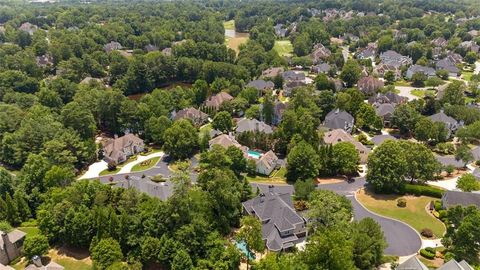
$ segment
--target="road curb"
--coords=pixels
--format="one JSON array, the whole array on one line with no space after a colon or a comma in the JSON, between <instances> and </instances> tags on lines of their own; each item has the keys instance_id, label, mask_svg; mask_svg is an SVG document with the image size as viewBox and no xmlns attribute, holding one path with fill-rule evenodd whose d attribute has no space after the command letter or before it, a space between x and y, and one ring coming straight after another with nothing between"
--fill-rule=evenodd
<instances>
[{"instance_id":1,"label":"road curb","mask_svg":"<svg viewBox=\"0 0 480 270\"><path fill-rule=\"evenodd\" d=\"M355 191L354 196L353 196L356 202L364 209L368 212L374 215L387 219L401 223L407 226L414 231L420 240L421 244L420 248L417 251L417 253L414 253L406 256L410 256L418 254L419 250L421 249L423 245L423 241L420 234L410 225L400 220L395 219L390 217L385 216L374 212L365 207L357 198L357 192L364 188L362 188ZM404 256L400 256L403 257L405 257Z\"/></svg>"}]
</instances>

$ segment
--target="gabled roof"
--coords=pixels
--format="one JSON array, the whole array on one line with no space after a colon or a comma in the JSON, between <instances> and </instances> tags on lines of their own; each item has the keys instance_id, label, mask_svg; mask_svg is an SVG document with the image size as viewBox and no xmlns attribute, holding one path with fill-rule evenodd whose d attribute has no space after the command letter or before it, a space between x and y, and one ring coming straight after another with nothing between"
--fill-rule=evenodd
<instances>
[{"instance_id":1,"label":"gabled roof","mask_svg":"<svg viewBox=\"0 0 480 270\"><path fill-rule=\"evenodd\" d=\"M480 180L480 168L476 168L473 172L472 174L478 179L476 180Z\"/></svg>"},{"instance_id":2,"label":"gabled roof","mask_svg":"<svg viewBox=\"0 0 480 270\"><path fill-rule=\"evenodd\" d=\"M176 120L184 118L190 119L195 122L196 121L201 121L203 122L207 120L208 119L208 115L195 108L191 107L180 110L176 113L174 119Z\"/></svg>"},{"instance_id":3,"label":"gabled roof","mask_svg":"<svg viewBox=\"0 0 480 270\"><path fill-rule=\"evenodd\" d=\"M468 270L473 269L464 261L463 265L464 265L471 268L465 268L461 265L463 264L458 263L455 259L452 259L439 268L436 270Z\"/></svg>"},{"instance_id":4,"label":"gabled roof","mask_svg":"<svg viewBox=\"0 0 480 270\"><path fill-rule=\"evenodd\" d=\"M129 147L135 144L143 144L143 140L133 134L127 134L121 137L111 139L104 143L103 147L105 156L113 160L118 160L118 157L125 147Z\"/></svg>"},{"instance_id":5,"label":"gabled roof","mask_svg":"<svg viewBox=\"0 0 480 270\"><path fill-rule=\"evenodd\" d=\"M24 238L26 235L26 233L17 229L15 229L10 232L7 233L7 236L9 240L11 243L15 243L20 240ZM3 237L0 237L0 250L2 250L5 245L4 240L3 242ZM0 231L0 235L4 234L4 232Z\"/></svg>"},{"instance_id":6,"label":"gabled roof","mask_svg":"<svg viewBox=\"0 0 480 270\"><path fill-rule=\"evenodd\" d=\"M456 168L461 168L464 166L464 162L461 160L456 160L454 156L445 156L435 155L435 158L444 166L448 166L450 165L455 167Z\"/></svg>"},{"instance_id":7,"label":"gabled roof","mask_svg":"<svg viewBox=\"0 0 480 270\"><path fill-rule=\"evenodd\" d=\"M283 238L279 233L295 229L295 225L301 224L305 224L305 219L302 217L294 210L291 198L291 193L275 193L272 186L272 190L266 193L263 193L256 197L243 203L242 204L246 212L253 214L262 221L262 237L266 242L268 249L274 251L279 251L284 248L291 246L291 242L298 239L293 233Z\"/></svg>"},{"instance_id":8,"label":"gabled roof","mask_svg":"<svg viewBox=\"0 0 480 270\"><path fill-rule=\"evenodd\" d=\"M302 72L296 72L292 70L290 70L282 73L282 76L285 81L301 81L305 80L305 74Z\"/></svg>"},{"instance_id":9,"label":"gabled roof","mask_svg":"<svg viewBox=\"0 0 480 270\"><path fill-rule=\"evenodd\" d=\"M209 141L209 146L211 147L214 145L219 145L225 148L227 148L230 146L234 146L240 149L245 153L246 153L247 149L248 151L247 147L243 146L239 143L238 143L234 137L226 134L222 134L214 138Z\"/></svg>"},{"instance_id":10,"label":"gabled roof","mask_svg":"<svg viewBox=\"0 0 480 270\"><path fill-rule=\"evenodd\" d=\"M212 107L219 109L223 102L232 100L233 98L231 95L225 92L221 92L217 94L213 96L212 96L205 102L206 106L211 107Z\"/></svg>"},{"instance_id":11,"label":"gabled roof","mask_svg":"<svg viewBox=\"0 0 480 270\"><path fill-rule=\"evenodd\" d=\"M414 65L410 66L407 72L411 72L413 74L418 73L422 73L428 76L435 76L436 74L435 70L433 68L425 66L419 65Z\"/></svg>"},{"instance_id":12,"label":"gabled roof","mask_svg":"<svg viewBox=\"0 0 480 270\"><path fill-rule=\"evenodd\" d=\"M282 75L284 68L282 67L271 67L273 68L269 68L263 71L262 72L262 77L268 78L272 78L277 76L278 75Z\"/></svg>"},{"instance_id":13,"label":"gabled roof","mask_svg":"<svg viewBox=\"0 0 480 270\"><path fill-rule=\"evenodd\" d=\"M269 134L273 132L272 127L265 123L265 122L254 119L242 118L237 124L235 131L238 133L249 131L255 132L255 131L264 133Z\"/></svg>"},{"instance_id":14,"label":"gabled roof","mask_svg":"<svg viewBox=\"0 0 480 270\"><path fill-rule=\"evenodd\" d=\"M271 152L271 150L264 154L263 154L257 162L256 162L258 167L260 163L261 164L262 164L265 168L270 169L274 168L277 164L278 158L272 150Z\"/></svg>"},{"instance_id":15,"label":"gabled roof","mask_svg":"<svg viewBox=\"0 0 480 270\"><path fill-rule=\"evenodd\" d=\"M408 56L404 56L392 50L388 50L388 51L381 53L380 56L381 62L385 64L390 65L397 67L399 67L403 65L408 65L412 63L412 59Z\"/></svg>"},{"instance_id":16,"label":"gabled roof","mask_svg":"<svg viewBox=\"0 0 480 270\"><path fill-rule=\"evenodd\" d=\"M358 82L357 85L360 91L364 93L364 94L371 95L375 94L377 90L383 87L384 85L383 81L380 80L372 76L362 77Z\"/></svg>"},{"instance_id":17,"label":"gabled roof","mask_svg":"<svg viewBox=\"0 0 480 270\"><path fill-rule=\"evenodd\" d=\"M430 270L415 256L417 255L414 255L404 262L397 267L396 270Z\"/></svg>"},{"instance_id":18,"label":"gabled roof","mask_svg":"<svg viewBox=\"0 0 480 270\"><path fill-rule=\"evenodd\" d=\"M350 126L351 127L354 123L354 117L347 112L339 109L334 109L326 115L325 120L325 126L331 129L344 129Z\"/></svg>"},{"instance_id":19,"label":"gabled roof","mask_svg":"<svg viewBox=\"0 0 480 270\"><path fill-rule=\"evenodd\" d=\"M334 130L326 132L324 135L323 139L326 144L330 144L334 145L340 142L348 142L354 145L360 156L361 162L366 162L367 160L368 154L371 150L358 141L351 135L344 130L342 129L334 129Z\"/></svg>"},{"instance_id":20,"label":"gabled roof","mask_svg":"<svg viewBox=\"0 0 480 270\"><path fill-rule=\"evenodd\" d=\"M331 51L322 44L320 43L319 43L314 46L313 51L311 54L311 57L314 63L318 63L319 61L323 59L327 59L331 54Z\"/></svg>"},{"instance_id":21,"label":"gabled roof","mask_svg":"<svg viewBox=\"0 0 480 270\"><path fill-rule=\"evenodd\" d=\"M480 207L480 194L478 193L467 192L457 191L446 191L443 196L442 198L443 206L447 208L452 207L457 205L466 206L474 205L475 206Z\"/></svg>"},{"instance_id":22,"label":"gabled roof","mask_svg":"<svg viewBox=\"0 0 480 270\"><path fill-rule=\"evenodd\" d=\"M474 270L474 268L469 265L465 260L463 260L460 262L459 263L464 269L465 270Z\"/></svg>"},{"instance_id":23,"label":"gabled roof","mask_svg":"<svg viewBox=\"0 0 480 270\"><path fill-rule=\"evenodd\" d=\"M120 43L115 41L111 41L111 42L104 45L104 49L107 53L115 50L121 50L123 47Z\"/></svg>"},{"instance_id":24,"label":"gabled roof","mask_svg":"<svg viewBox=\"0 0 480 270\"><path fill-rule=\"evenodd\" d=\"M445 58L436 62L436 68L437 70L441 70L443 69L448 71L452 73L458 73L459 71L458 67L456 67L455 63L446 58Z\"/></svg>"},{"instance_id":25,"label":"gabled roof","mask_svg":"<svg viewBox=\"0 0 480 270\"><path fill-rule=\"evenodd\" d=\"M378 104L378 103L374 105L376 113L378 116L383 117L389 114L393 114L395 108L394 104L388 103L384 103Z\"/></svg>"},{"instance_id":26,"label":"gabled roof","mask_svg":"<svg viewBox=\"0 0 480 270\"><path fill-rule=\"evenodd\" d=\"M372 142L377 146L383 143L384 141L389 140L396 140L398 139L390 135L377 135L371 138L371 142Z\"/></svg>"},{"instance_id":27,"label":"gabled roof","mask_svg":"<svg viewBox=\"0 0 480 270\"><path fill-rule=\"evenodd\" d=\"M439 112L439 113L432 115L428 118L434 122L439 122L444 123L450 125L455 125L459 122L453 118L447 115L442 111Z\"/></svg>"},{"instance_id":28,"label":"gabled roof","mask_svg":"<svg viewBox=\"0 0 480 270\"><path fill-rule=\"evenodd\" d=\"M254 80L249 82L246 86L247 87L252 87L257 89L258 90L262 91L268 89L273 89L274 87L274 83L271 81L267 81L259 79L260 80Z\"/></svg>"}]
</instances>

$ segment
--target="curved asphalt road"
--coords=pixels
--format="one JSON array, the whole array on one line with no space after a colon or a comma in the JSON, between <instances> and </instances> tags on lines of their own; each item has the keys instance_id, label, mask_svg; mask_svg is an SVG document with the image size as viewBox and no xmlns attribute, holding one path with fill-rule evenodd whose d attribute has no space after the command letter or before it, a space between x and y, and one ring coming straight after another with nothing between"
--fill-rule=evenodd
<instances>
[{"instance_id":1,"label":"curved asphalt road","mask_svg":"<svg viewBox=\"0 0 480 270\"><path fill-rule=\"evenodd\" d=\"M364 218L369 217L373 219L380 224L384 233L388 246L385 250L386 254L401 256L405 256L415 254L421 248L422 242L420 237L414 229L404 223L400 222L396 220L380 216L369 211L358 202L354 196L357 190L361 188L365 185L365 178L357 178L355 182L351 183L344 182L333 184L319 185L318 188L323 189L330 190L347 197L351 201L354 211L354 217L356 220L360 220Z\"/></svg>"},{"instance_id":2,"label":"curved asphalt road","mask_svg":"<svg viewBox=\"0 0 480 270\"><path fill-rule=\"evenodd\" d=\"M409 226L401 222L391 219L379 216L367 210L356 200L354 195L358 189L362 188L365 184L365 178L357 178L355 182L350 183L344 182L332 184L319 185L318 188L323 189L330 190L347 197L352 203L354 211L354 217L357 221L367 217L372 218L380 224L384 233L388 246L385 250L386 254L401 256L407 256L418 252L422 244L421 239L417 232ZM119 174L99 177L102 182L106 182L111 177L115 180L124 179L126 175L142 177L142 175L153 176L160 174L167 176L171 175L168 165L168 157L163 156L155 166L150 169L140 172L135 172L123 174ZM283 193L286 192L293 193L293 186L289 185L275 185L275 191ZM263 192L268 192L268 184L259 184L253 183L252 186L255 191L257 187ZM192 181L196 182L197 174L192 170L191 175ZM197 167L198 161L193 158L191 168Z\"/></svg>"}]
</instances>

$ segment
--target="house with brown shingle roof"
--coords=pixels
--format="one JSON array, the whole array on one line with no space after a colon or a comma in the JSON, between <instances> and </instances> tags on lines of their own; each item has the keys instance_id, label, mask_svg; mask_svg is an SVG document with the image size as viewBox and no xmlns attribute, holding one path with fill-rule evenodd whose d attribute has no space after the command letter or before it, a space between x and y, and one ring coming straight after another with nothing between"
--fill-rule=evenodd
<instances>
[{"instance_id":1,"label":"house with brown shingle roof","mask_svg":"<svg viewBox=\"0 0 480 270\"><path fill-rule=\"evenodd\" d=\"M173 117L174 120L184 119L185 118L191 120L195 126L199 126L203 124L208 121L208 115L197 109L192 107L190 107L181 110L175 113Z\"/></svg>"},{"instance_id":2,"label":"house with brown shingle roof","mask_svg":"<svg viewBox=\"0 0 480 270\"><path fill-rule=\"evenodd\" d=\"M340 142L348 142L354 145L356 149L359 154L361 163L366 163L367 161L370 150L361 143L359 142L351 135L342 129L335 129L333 130L325 133L323 139L326 144L330 144L334 145Z\"/></svg>"},{"instance_id":3,"label":"house with brown shingle roof","mask_svg":"<svg viewBox=\"0 0 480 270\"><path fill-rule=\"evenodd\" d=\"M240 144L233 136L227 134L223 134L214 138L209 141L209 146L210 150L212 149L214 145L219 145L226 149L231 146L234 146L238 148L243 151L245 156L247 155L248 148L247 147Z\"/></svg>"},{"instance_id":4,"label":"house with brown shingle roof","mask_svg":"<svg viewBox=\"0 0 480 270\"><path fill-rule=\"evenodd\" d=\"M282 67L271 67L273 68L269 68L263 71L262 72L262 76L260 77L267 78L273 78L279 75L282 75L283 71L284 73L284 68Z\"/></svg>"},{"instance_id":5,"label":"house with brown shingle roof","mask_svg":"<svg viewBox=\"0 0 480 270\"><path fill-rule=\"evenodd\" d=\"M377 92L380 88L384 87L384 82L372 76L368 76L360 79L357 84L358 87L361 92L368 96L371 96L377 93Z\"/></svg>"},{"instance_id":6,"label":"house with brown shingle roof","mask_svg":"<svg viewBox=\"0 0 480 270\"><path fill-rule=\"evenodd\" d=\"M23 31L29 34L29 35L33 35L34 32L38 30L38 26L35 25L28 22L24 22L19 28L19 30Z\"/></svg>"},{"instance_id":7,"label":"house with brown shingle roof","mask_svg":"<svg viewBox=\"0 0 480 270\"><path fill-rule=\"evenodd\" d=\"M211 97L205 102L205 106L213 108L217 110L221 108L220 107L224 102L233 100L233 97L229 94L225 92L221 92Z\"/></svg>"},{"instance_id":8,"label":"house with brown shingle roof","mask_svg":"<svg viewBox=\"0 0 480 270\"><path fill-rule=\"evenodd\" d=\"M320 43L314 46L313 51L311 54L311 57L314 64L320 63L323 60L325 60L329 58L331 54L331 51L322 44Z\"/></svg>"},{"instance_id":9,"label":"house with brown shingle roof","mask_svg":"<svg viewBox=\"0 0 480 270\"><path fill-rule=\"evenodd\" d=\"M127 158L131 156L139 153L144 151L144 141L135 135L133 134L127 134L121 137L114 136L116 138L111 139L104 143L103 148L104 155L107 162L111 162L115 164L119 164L125 162Z\"/></svg>"}]
</instances>

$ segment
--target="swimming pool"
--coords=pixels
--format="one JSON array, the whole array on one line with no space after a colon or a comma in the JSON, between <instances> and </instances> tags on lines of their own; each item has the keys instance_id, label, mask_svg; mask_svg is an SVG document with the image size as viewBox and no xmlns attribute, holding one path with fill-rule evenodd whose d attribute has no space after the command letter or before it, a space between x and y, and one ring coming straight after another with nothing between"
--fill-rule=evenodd
<instances>
[{"instance_id":1,"label":"swimming pool","mask_svg":"<svg viewBox=\"0 0 480 270\"><path fill-rule=\"evenodd\" d=\"M247 153L249 157L256 159L260 159L260 158L262 154L258 152L250 150L249 149Z\"/></svg>"},{"instance_id":2,"label":"swimming pool","mask_svg":"<svg viewBox=\"0 0 480 270\"><path fill-rule=\"evenodd\" d=\"M246 245L247 244L243 241L239 241L241 242L236 242L235 245L242 253L243 255L248 256L249 261L250 260L254 260L255 258L255 254L251 252L248 252Z\"/></svg>"}]
</instances>

